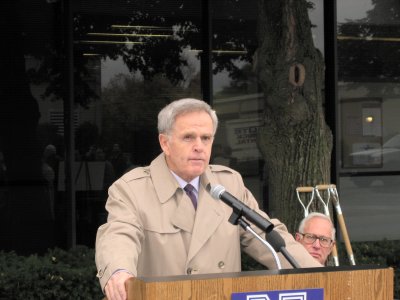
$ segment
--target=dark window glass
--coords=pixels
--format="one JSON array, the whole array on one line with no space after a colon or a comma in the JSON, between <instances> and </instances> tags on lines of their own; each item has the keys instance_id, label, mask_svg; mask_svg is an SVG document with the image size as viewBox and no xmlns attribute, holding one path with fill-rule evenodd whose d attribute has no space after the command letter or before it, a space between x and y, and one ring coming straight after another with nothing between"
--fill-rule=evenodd
<instances>
[{"instance_id":1,"label":"dark window glass","mask_svg":"<svg viewBox=\"0 0 400 300\"><path fill-rule=\"evenodd\" d=\"M346 216L350 234L353 240L364 240L398 239L400 235L394 227L400 215L400 208L398 204L400 165L400 122L398 116L400 112L400 92L398 88L400 55L399 45L400 23L400 5L398 1L356 1L352 2L339 0L337 4L338 58L338 86L340 121L339 139L340 151L339 155L340 189L343 200L343 209ZM371 222L380 226L371 226Z\"/></svg>"},{"instance_id":2,"label":"dark window glass","mask_svg":"<svg viewBox=\"0 0 400 300\"><path fill-rule=\"evenodd\" d=\"M0 247L5 250L15 250L21 253L43 252L54 246L67 248L76 234L76 243L94 246L96 230L105 220L106 214L104 207L108 188L114 180L135 166L147 165L160 151L156 130L157 114L161 107L173 100L185 97L202 98L201 79L211 77L212 104L218 112L221 125L216 137L212 162L231 166L241 172L246 184L260 201L260 205L268 209L265 172L263 160L256 146L256 134L259 129L263 112L263 97L252 69L253 57L257 44L257 1L210 0L212 72L201 77L201 56L205 52L202 35L205 31L202 13L201 1L120 1L70 1L71 19L67 19L63 0L0 1L3 29L1 35L3 41L1 66L6 72L0 88L2 105L0 111ZM64 123L66 116L64 109L69 101L73 101L72 122L74 130L74 153L72 179L76 192L72 200L68 193L65 175L66 161L65 151L72 142ZM322 9L317 14L316 28L321 29ZM67 61L69 48L72 50L72 61ZM76 233L70 223L71 219L76 221ZM72 32L72 41L66 39L68 31ZM70 74L73 79L72 87L67 84ZM316 38L316 44L323 45L322 38Z\"/></svg>"}]
</instances>

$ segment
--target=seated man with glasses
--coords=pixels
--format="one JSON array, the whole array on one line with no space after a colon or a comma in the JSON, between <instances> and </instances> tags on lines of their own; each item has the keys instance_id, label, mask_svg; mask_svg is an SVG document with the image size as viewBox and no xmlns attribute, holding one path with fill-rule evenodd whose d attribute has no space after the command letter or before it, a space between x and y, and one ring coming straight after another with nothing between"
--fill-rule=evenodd
<instances>
[{"instance_id":1,"label":"seated man with glasses","mask_svg":"<svg viewBox=\"0 0 400 300\"><path fill-rule=\"evenodd\" d=\"M295 236L295 239L304 246L309 253L319 262L324 265L325 265L328 257L332 250L333 246L335 243L335 229L330 217L318 212L312 212L300 222L299 226L298 231Z\"/></svg>"}]
</instances>

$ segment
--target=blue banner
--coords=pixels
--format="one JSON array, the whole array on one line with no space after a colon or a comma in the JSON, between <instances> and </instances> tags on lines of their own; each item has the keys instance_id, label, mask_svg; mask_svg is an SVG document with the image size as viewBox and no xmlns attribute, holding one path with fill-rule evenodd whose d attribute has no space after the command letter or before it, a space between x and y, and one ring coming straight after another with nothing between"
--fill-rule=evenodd
<instances>
[{"instance_id":1,"label":"blue banner","mask_svg":"<svg viewBox=\"0 0 400 300\"><path fill-rule=\"evenodd\" d=\"M271 291L252 292L240 293L232 293L231 298L233 300L324 300L324 295L322 287L317 289L311 289L293 290Z\"/></svg>"}]
</instances>

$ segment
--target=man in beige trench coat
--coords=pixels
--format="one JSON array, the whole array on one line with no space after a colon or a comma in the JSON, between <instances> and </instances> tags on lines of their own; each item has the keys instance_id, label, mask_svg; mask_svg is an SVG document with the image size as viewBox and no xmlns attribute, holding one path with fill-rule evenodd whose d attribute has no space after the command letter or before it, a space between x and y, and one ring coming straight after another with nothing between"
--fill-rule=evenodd
<instances>
[{"instance_id":1,"label":"man in beige trench coat","mask_svg":"<svg viewBox=\"0 0 400 300\"><path fill-rule=\"evenodd\" d=\"M163 152L147 166L134 169L125 174L110 187L106 208L108 212L107 223L99 227L96 240L96 262L100 284L108 299L126 299L125 282L128 278L136 276L161 276L233 272L241 272L241 250L245 252L270 269L277 269L276 264L270 251L250 233L237 226L231 224L228 220L233 210L221 201L216 200L206 191L209 186L222 185L227 191L266 218L270 218L258 208L257 202L251 193L245 186L239 173L227 167L219 165L209 165L212 143L217 129L218 121L216 114L204 101L193 99L181 99L168 104L158 115L159 142ZM280 234L285 241L287 250L302 267L314 267L321 266L287 231L286 227L276 219L270 219L275 226L274 230ZM198 204L193 204L184 189L187 183L193 185ZM290 268L290 264L281 256L282 268ZM252 225L253 230L264 236L263 231Z\"/></svg>"}]
</instances>

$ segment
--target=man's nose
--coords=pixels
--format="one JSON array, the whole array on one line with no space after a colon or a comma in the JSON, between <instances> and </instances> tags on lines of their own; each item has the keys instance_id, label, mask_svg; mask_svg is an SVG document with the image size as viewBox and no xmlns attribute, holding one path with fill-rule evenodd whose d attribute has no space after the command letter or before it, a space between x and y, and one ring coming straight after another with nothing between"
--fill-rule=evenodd
<instances>
[{"instance_id":1,"label":"man's nose","mask_svg":"<svg viewBox=\"0 0 400 300\"><path fill-rule=\"evenodd\" d=\"M321 248L320 240L318 238L314 241L313 246L316 248Z\"/></svg>"},{"instance_id":2,"label":"man's nose","mask_svg":"<svg viewBox=\"0 0 400 300\"><path fill-rule=\"evenodd\" d=\"M201 149L205 146L204 145L202 141L201 137L198 137L194 139L194 147L197 151L197 149Z\"/></svg>"}]
</instances>

